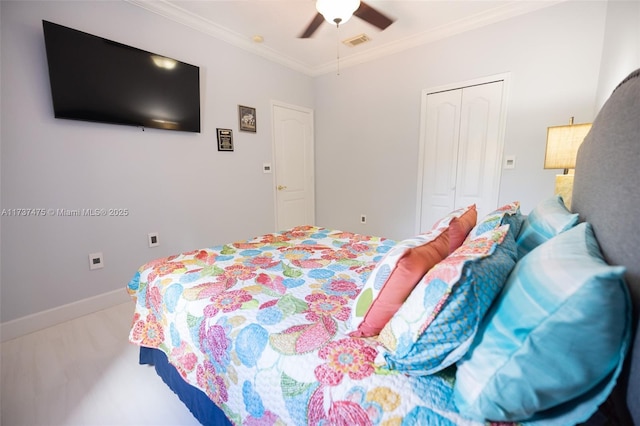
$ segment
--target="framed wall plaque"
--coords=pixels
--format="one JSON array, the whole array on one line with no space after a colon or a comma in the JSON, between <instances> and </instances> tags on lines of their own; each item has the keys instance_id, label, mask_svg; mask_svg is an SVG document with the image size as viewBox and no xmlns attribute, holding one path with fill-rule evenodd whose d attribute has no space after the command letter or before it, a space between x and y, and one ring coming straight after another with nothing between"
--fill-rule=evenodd
<instances>
[{"instance_id":1,"label":"framed wall plaque","mask_svg":"<svg viewBox=\"0 0 640 426\"><path fill-rule=\"evenodd\" d=\"M238 105L239 123L239 131L251 132L256 133L256 109L248 106Z\"/></svg>"},{"instance_id":2,"label":"framed wall plaque","mask_svg":"<svg viewBox=\"0 0 640 426\"><path fill-rule=\"evenodd\" d=\"M232 129L227 129L217 128L217 133L218 151L234 151L233 140Z\"/></svg>"}]
</instances>

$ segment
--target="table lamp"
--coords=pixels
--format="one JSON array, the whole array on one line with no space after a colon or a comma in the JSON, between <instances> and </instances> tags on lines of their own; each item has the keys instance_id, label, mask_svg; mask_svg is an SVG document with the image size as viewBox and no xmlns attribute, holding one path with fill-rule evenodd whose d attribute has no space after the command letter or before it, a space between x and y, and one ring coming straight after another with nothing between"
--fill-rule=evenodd
<instances>
[{"instance_id":1,"label":"table lamp","mask_svg":"<svg viewBox=\"0 0 640 426\"><path fill-rule=\"evenodd\" d=\"M556 175L555 188L555 194L561 195L567 208L571 210L572 193L575 163L578 149L591 128L591 123L578 124L574 124L574 117L571 117L569 125L556 126L548 127L544 169L564 169L563 174Z\"/></svg>"}]
</instances>

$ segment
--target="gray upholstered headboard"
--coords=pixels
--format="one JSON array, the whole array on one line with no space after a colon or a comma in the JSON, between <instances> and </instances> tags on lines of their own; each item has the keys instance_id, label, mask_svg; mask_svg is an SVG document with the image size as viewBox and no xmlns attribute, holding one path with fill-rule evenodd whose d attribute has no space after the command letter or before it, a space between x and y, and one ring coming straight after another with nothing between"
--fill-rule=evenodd
<instances>
[{"instance_id":1,"label":"gray upholstered headboard","mask_svg":"<svg viewBox=\"0 0 640 426\"><path fill-rule=\"evenodd\" d=\"M623 265L627 268L626 276L634 306L634 324L638 324L640 308L640 211L640 122L640 69L632 73L616 88L595 119L591 130L579 150L576 167L572 206L573 210L579 214L581 219L591 223L606 259L610 264ZM640 333L636 333L635 343L627 359L626 367L612 398L618 412L624 400L635 423L640 426Z\"/></svg>"}]
</instances>

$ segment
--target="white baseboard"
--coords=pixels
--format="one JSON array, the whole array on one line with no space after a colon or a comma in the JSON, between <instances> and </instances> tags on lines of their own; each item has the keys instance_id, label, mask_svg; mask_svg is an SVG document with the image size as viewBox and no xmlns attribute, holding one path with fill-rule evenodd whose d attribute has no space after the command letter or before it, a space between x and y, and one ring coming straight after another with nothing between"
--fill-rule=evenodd
<instances>
[{"instance_id":1,"label":"white baseboard","mask_svg":"<svg viewBox=\"0 0 640 426\"><path fill-rule=\"evenodd\" d=\"M130 297L125 289L117 290L71 303L6 322L0 324L0 341L4 342L42 329L98 311L131 301Z\"/></svg>"}]
</instances>

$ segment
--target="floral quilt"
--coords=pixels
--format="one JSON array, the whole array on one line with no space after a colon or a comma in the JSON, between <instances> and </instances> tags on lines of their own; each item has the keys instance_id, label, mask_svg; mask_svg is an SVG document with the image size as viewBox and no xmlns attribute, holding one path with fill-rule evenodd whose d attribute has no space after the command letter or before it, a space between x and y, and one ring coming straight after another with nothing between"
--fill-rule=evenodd
<instances>
[{"instance_id":1,"label":"floral quilt","mask_svg":"<svg viewBox=\"0 0 640 426\"><path fill-rule=\"evenodd\" d=\"M384 363L376 363L379 351L376 339L349 338L348 320L352 303L376 263L396 242L387 239L309 226L303 226L245 241L193 251L153 261L141 267L129 284L128 290L137 303L129 341L137 344L162 350L186 382L204 391L235 425L479 425L458 415L452 400L453 371L449 370L431 376L411 377L386 369Z\"/></svg>"}]
</instances>

